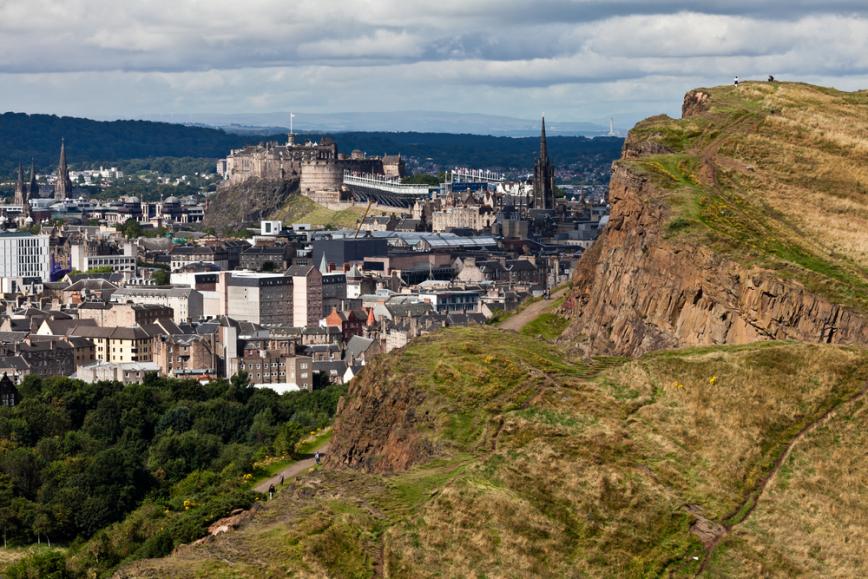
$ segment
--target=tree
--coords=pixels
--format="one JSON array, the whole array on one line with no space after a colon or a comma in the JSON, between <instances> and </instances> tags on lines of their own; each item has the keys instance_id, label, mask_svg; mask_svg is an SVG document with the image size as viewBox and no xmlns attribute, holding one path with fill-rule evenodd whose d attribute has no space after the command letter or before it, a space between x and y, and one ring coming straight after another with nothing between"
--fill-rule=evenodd
<instances>
[{"instance_id":1,"label":"tree","mask_svg":"<svg viewBox=\"0 0 868 579\"><path fill-rule=\"evenodd\" d=\"M163 269L156 269L152 274L151 278L156 285L168 285L170 282L170 276L169 272Z\"/></svg>"},{"instance_id":2,"label":"tree","mask_svg":"<svg viewBox=\"0 0 868 579\"><path fill-rule=\"evenodd\" d=\"M123 224L118 227L118 230L128 239L136 239L142 235L141 225L133 218L128 218Z\"/></svg>"}]
</instances>

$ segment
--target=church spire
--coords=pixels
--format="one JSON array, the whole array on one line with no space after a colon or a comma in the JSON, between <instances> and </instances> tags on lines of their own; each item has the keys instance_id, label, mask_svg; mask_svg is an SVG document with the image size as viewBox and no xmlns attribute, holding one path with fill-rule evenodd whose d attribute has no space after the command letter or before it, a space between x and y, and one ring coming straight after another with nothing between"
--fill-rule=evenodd
<instances>
[{"instance_id":1,"label":"church spire","mask_svg":"<svg viewBox=\"0 0 868 579\"><path fill-rule=\"evenodd\" d=\"M540 159L545 161L548 157L547 150L547 144L545 124L545 119L543 114L541 122L540 150Z\"/></svg>"},{"instance_id":2,"label":"church spire","mask_svg":"<svg viewBox=\"0 0 868 579\"><path fill-rule=\"evenodd\" d=\"M30 174L29 197L31 199L35 198L39 198L39 187L36 174L35 166L35 162L32 158L31 163Z\"/></svg>"},{"instance_id":3,"label":"church spire","mask_svg":"<svg viewBox=\"0 0 868 579\"><path fill-rule=\"evenodd\" d=\"M19 205L23 205L26 201L26 192L24 186L24 177L23 164L19 161L15 191L14 196L14 203Z\"/></svg>"},{"instance_id":4,"label":"church spire","mask_svg":"<svg viewBox=\"0 0 868 579\"><path fill-rule=\"evenodd\" d=\"M62 138L57 180L55 187L55 199L60 201L68 198L72 191L72 185L69 173L65 149L65 143Z\"/></svg>"}]
</instances>

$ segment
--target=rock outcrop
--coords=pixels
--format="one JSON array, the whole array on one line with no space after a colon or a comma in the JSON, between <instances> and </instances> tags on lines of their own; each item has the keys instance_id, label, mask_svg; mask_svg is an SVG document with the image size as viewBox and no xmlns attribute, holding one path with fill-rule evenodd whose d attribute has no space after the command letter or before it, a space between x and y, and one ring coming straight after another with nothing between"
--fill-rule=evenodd
<instances>
[{"instance_id":1,"label":"rock outcrop","mask_svg":"<svg viewBox=\"0 0 868 579\"><path fill-rule=\"evenodd\" d=\"M868 344L868 326L865 315L856 308L843 306L811 291L794 279L787 279L770 269L742 263L733 255L715 250L714 245L698 242L696 237L670 235L665 226L672 217L670 191L663 189L654 178L637 169L634 161L671 152L663 139L646 139L632 135L626 140L622 161L614 163L609 195L612 206L610 221L593 247L582 257L573 276L573 288L563 307L574 320L562 339L576 343L582 353L635 355L658 349L711 344L740 344L759 340L780 339L847 344ZM684 101L684 117L706 115L712 97L704 90L689 92ZM700 174L706 181L714 179L715 158L702 158Z\"/></svg>"},{"instance_id":2,"label":"rock outcrop","mask_svg":"<svg viewBox=\"0 0 868 579\"><path fill-rule=\"evenodd\" d=\"M381 357L365 369L360 376L351 382L347 395L342 398L338 407L334 429L335 435L331 443L327 461L330 465L349 466L371 472L383 473L403 470L432 456L436 446L423 435L424 425L430 418L424 414L420 415L419 406L425 398L424 394L411 386L410 380L397 380L387 366L388 358Z\"/></svg>"},{"instance_id":3,"label":"rock outcrop","mask_svg":"<svg viewBox=\"0 0 868 579\"><path fill-rule=\"evenodd\" d=\"M215 195L209 199L203 223L220 231L228 231L237 229L248 223L252 223L262 219L266 219L277 210L284 206L291 195L298 193L299 183L298 179L283 181L251 178L241 183L221 185Z\"/></svg>"}]
</instances>

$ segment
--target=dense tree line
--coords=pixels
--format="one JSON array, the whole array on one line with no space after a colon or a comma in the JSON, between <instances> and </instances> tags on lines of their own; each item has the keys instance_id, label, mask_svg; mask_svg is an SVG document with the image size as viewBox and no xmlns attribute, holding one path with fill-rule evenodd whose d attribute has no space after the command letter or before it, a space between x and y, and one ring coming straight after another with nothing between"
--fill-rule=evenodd
<instances>
[{"instance_id":1,"label":"dense tree line","mask_svg":"<svg viewBox=\"0 0 868 579\"><path fill-rule=\"evenodd\" d=\"M115 121L103 122L77 118L15 113L0 114L0 175L4 179L12 178L20 160L27 164L33 158L41 172L54 170L58 160L60 138L66 138L68 158L73 168L90 168L104 164L118 165L129 173L139 170L153 170L175 175L213 170L213 161L228 154L230 149L267 140L285 141L285 134L269 136L231 133L218 129L145 121ZM536 136L519 138L464 134L397 132L347 132L329 135L336 140L341 151L348 153L356 148L371 155L400 154L422 161L429 159L441 167L462 166L530 170L538 152L539 140ZM565 166L578 163L607 164L619 157L623 139L607 137L550 136L549 152L555 164ZM327 135L310 133L299 136L299 140L320 140Z\"/></svg>"},{"instance_id":2,"label":"dense tree line","mask_svg":"<svg viewBox=\"0 0 868 579\"><path fill-rule=\"evenodd\" d=\"M279 395L269 389L253 389L242 374L229 381L218 380L204 385L195 381L160 378L153 374L141 384L125 385L114 382L86 383L72 379L27 377L20 387L22 401L13 408L0 408L0 530L8 544L84 541L137 509L162 513L181 512L187 516L174 522L180 529L164 524L162 540L149 535L138 539L142 544L158 539L163 547L146 546L148 556L201 535L206 525L235 507L248 505L256 497L242 481L258 457L293 453L297 442L310 431L329 424L342 389L338 387Z\"/></svg>"},{"instance_id":3,"label":"dense tree line","mask_svg":"<svg viewBox=\"0 0 868 579\"><path fill-rule=\"evenodd\" d=\"M215 159L226 155L230 149L262 140L259 136L233 134L217 129L144 121L96 121L88 119L37 114L5 113L0 116L0 175L12 175L20 160L28 165L32 158L40 171L53 170L57 165L61 138L65 139L69 161L73 168L99 162L110 163L127 159L144 159L154 157L195 157Z\"/></svg>"}]
</instances>

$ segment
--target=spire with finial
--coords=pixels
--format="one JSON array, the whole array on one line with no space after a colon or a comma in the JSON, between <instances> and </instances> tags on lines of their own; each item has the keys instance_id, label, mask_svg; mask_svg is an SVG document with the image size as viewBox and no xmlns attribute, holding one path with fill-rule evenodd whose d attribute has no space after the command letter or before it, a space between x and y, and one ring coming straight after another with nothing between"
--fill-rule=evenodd
<instances>
[{"instance_id":1,"label":"spire with finial","mask_svg":"<svg viewBox=\"0 0 868 579\"><path fill-rule=\"evenodd\" d=\"M547 144L545 124L545 118L543 113L541 124L540 150L540 159L544 160L548 158L547 149Z\"/></svg>"},{"instance_id":2,"label":"spire with finial","mask_svg":"<svg viewBox=\"0 0 868 579\"><path fill-rule=\"evenodd\" d=\"M30 176L29 195L29 199L39 198L39 187L36 174L35 166L35 162L33 158L31 160Z\"/></svg>"},{"instance_id":3,"label":"spire with finial","mask_svg":"<svg viewBox=\"0 0 868 579\"><path fill-rule=\"evenodd\" d=\"M23 164L19 161L15 191L14 196L14 203L19 205L23 205L26 201L26 192L24 186L24 175Z\"/></svg>"},{"instance_id":4,"label":"spire with finial","mask_svg":"<svg viewBox=\"0 0 868 579\"><path fill-rule=\"evenodd\" d=\"M60 160L59 160L57 181L55 187L55 199L61 201L67 199L72 192L72 185L69 173L66 156L64 139L61 140Z\"/></svg>"}]
</instances>

